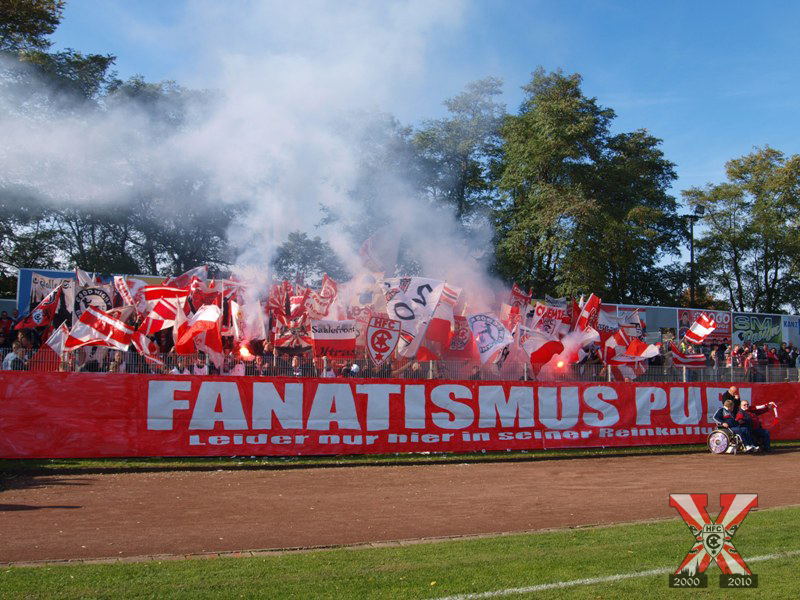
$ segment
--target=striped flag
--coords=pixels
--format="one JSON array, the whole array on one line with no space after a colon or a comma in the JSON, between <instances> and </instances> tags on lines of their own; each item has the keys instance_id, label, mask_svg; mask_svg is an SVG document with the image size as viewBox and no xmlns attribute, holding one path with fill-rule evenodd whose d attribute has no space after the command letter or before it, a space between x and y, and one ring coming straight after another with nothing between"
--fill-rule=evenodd
<instances>
[{"instance_id":1,"label":"striped flag","mask_svg":"<svg viewBox=\"0 0 800 600\"><path fill-rule=\"evenodd\" d=\"M706 357L702 354L685 354L680 352L676 345L672 342L670 342L670 349L673 359L674 366L683 366L689 368L704 368L706 365Z\"/></svg>"},{"instance_id":2,"label":"striped flag","mask_svg":"<svg viewBox=\"0 0 800 600\"><path fill-rule=\"evenodd\" d=\"M575 328L576 331L583 331L590 327L594 327L597 321L597 316L601 302L600 298L592 294L583 306L577 321Z\"/></svg>"},{"instance_id":3,"label":"striped flag","mask_svg":"<svg viewBox=\"0 0 800 600\"><path fill-rule=\"evenodd\" d=\"M684 336L686 340L695 345L702 344L706 337L716 329L716 323L713 318L709 317L706 313L701 313Z\"/></svg>"},{"instance_id":4,"label":"striped flag","mask_svg":"<svg viewBox=\"0 0 800 600\"><path fill-rule=\"evenodd\" d=\"M150 312L137 330L137 332L146 335L152 335L162 330L174 326L178 304L181 300L173 298L161 298L155 304Z\"/></svg>"},{"instance_id":5,"label":"striped flag","mask_svg":"<svg viewBox=\"0 0 800 600\"><path fill-rule=\"evenodd\" d=\"M112 317L100 309L90 305L85 310L76 324L69 333L64 348L69 351L86 346L107 346L123 351L127 350L134 332L133 328L119 320Z\"/></svg>"}]
</instances>

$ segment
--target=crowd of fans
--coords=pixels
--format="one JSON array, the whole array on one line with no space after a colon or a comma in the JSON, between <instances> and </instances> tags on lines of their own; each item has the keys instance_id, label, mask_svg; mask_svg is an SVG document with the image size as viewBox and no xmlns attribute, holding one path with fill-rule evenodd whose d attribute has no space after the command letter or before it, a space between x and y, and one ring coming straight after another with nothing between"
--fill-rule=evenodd
<instances>
[{"instance_id":1,"label":"crowd of fans","mask_svg":"<svg viewBox=\"0 0 800 600\"><path fill-rule=\"evenodd\" d=\"M147 361L131 346L127 353L101 347L89 347L49 358L57 363L47 370L117 373L272 376L317 377L329 378L338 377L426 379L455 379L606 380L615 378L603 364L600 347L595 345L589 349L581 363L546 369L539 373L530 368L506 368L501 373L493 363L482 366L476 361L420 361L395 358L376 368L361 349L359 358L338 359L314 358L310 348L274 348L271 343L258 340L237 346L231 337L223 337L224 357L219 367L203 353L188 356L174 355L171 329L160 331L154 338L163 364ZM660 354L648 360L648 370L638 379L654 381L707 380L781 381L790 379L791 370L800 368L800 351L792 343L782 343L778 348L746 342L740 345L710 344L694 347L684 341L678 344L681 353L702 354L706 357L706 368L685 373L673 364L672 355L665 343ZM41 346L46 332L45 328L14 330L19 318L16 309L11 316L4 310L0 315L0 353L3 370L27 370L31 367L30 360Z\"/></svg>"}]
</instances>

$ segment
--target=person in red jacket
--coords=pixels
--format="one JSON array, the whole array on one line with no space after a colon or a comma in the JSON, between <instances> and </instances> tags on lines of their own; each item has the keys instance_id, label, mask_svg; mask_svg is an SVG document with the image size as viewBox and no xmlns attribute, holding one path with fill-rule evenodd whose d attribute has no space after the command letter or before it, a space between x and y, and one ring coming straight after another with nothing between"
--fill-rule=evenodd
<instances>
[{"instance_id":1,"label":"person in red jacket","mask_svg":"<svg viewBox=\"0 0 800 600\"><path fill-rule=\"evenodd\" d=\"M742 400L739 413L736 418L741 425L749 429L754 439L765 453L770 451L770 434L768 430L763 427L760 421L760 415L770 410L776 406L775 402L770 402L766 404L751 407L747 401Z\"/></svg>"}]
</instances>

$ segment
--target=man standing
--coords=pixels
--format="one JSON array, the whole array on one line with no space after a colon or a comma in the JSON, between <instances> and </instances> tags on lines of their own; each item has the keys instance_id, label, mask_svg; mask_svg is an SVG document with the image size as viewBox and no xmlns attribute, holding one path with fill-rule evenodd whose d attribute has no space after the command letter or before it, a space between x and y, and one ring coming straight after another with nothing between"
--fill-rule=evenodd
<instances>
[{"instance_id":1,"label":"man standing","mask_svg":"<svg viewBox=\"0 0 800 600\"><path fill-rule=\"evenodd\" d=\"M739 411L741 402L740 397L737 386L732 386L722 395L721 400L724 406L725 400L731 400L733 403L733 408L732 410L733 416L735 419Z\"/></svg>"}]
</instances>

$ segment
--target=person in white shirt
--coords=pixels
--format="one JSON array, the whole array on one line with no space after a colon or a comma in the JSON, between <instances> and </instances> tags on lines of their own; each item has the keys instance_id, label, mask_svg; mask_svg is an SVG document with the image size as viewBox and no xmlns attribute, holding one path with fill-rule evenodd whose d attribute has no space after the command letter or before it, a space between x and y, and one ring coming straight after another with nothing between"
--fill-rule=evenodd
<instances>
[{"instance_id":1,"label":"person in white shirt","mask_svg":"<svg viewBox=\"0 0 800 600\"><path fill-rule=\"evenodd\" d=\"M197 354L195 362L192 366L191 369L192 374L197 375L208 375L209 371L208 366L206 363L204 354Z\"/></svg>"},{"instance_id":2,"label":"person in white shirt","mask_svg":"<svg viewBox=\"0 0 800 600\"><path fill-rule=\"evenodd\" d=\"M22 344L16 340L12 344L12 349L6 356L3 361L2 370L6 371L11 370L11 364L17 357L17 351L22 348ZM22 360L27 360L26 358L22 358Z\"/></svg>"},{"instance_id":3,"label":"person in white shirt","mask_svg":"<svg viewBox=\"0 0 800 600\"><path fill-rule=\"evenodd\" d=\"M187 365L187 360L185 356L180 356L180 354L177 358L176 365L170 372L171 374L176 375L188 375L192 374Z\"/></svg>"}]
</instances>

